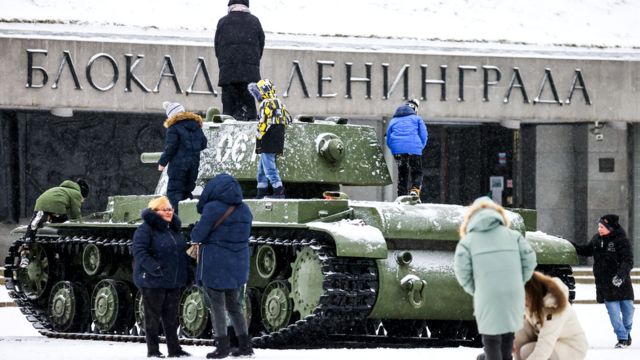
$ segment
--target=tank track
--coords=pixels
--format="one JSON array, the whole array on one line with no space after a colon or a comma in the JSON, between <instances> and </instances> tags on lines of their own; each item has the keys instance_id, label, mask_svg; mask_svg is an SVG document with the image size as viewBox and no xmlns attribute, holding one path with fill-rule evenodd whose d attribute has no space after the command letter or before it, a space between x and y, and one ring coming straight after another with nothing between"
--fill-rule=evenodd
<instances>
[{"instance_id":1,"label":"tank track","mask_svg":"<svg viewBox=\"0 0 640 360\"><path fill-rule=\"evenodd\" d=\"M322 271L324 276L323 287L325 291L320 300L319 305L311 314L280 330L253 339L254 344L258 347L270 347L274 348L289 347L293 344L301 343L309 345L329 339L329 334L341 334L343 330L362 323L367 317L374 305L378 289L378 278L375 260L367 259L339 258L335 256L334 248L328 244L323 244L317 239L284 240L271 237L259 236L252 240L252 244L291 247L295 250L308 246L315 252L322 263Z\"/></svg>"},{"instance_id":2,"label":"tank track","mask_svg":"<svg viewBox=\"0 0 640 360\"><path fill-rule=\"evenodd\" d=\"M568 287L569 291L569 302L573 303L576 295L575 290L575 280L571 266L567 265L539 265L536 270L540 271L549 276L557 277Z\"/></svg>"},{"instance_id":3,"label":"tank track","mask_svg":"<svg viewBox=\"0 0 640 360\"><path fill-rule=\"evenodd\" d=\"M250 238L251 245L267 244L276 247L290 248L297 250L308 246L316 253L322 264L324 293L317 308L311 314L280 330L252 338L255 346L261 348L290 348L296 346L310 345L334 337L344 329L365 320L375 302L377 291L377 272L374 260L336 257L332 246L315 239L282 239L278 237L255 235ZM144 336L128 334L80 333L57 332L50 323L46 313L46 306L39 305L37 301L30 300L26 295L18 290L13 279L13 270L17 269L14 260L22 243L22 238L12 243L5 261L5 285L10 295L27 319L42 335L53 338L97 340L123 342L145 342ZM99 246L112 247L111 251L122 254L131 254L130 246L133 242L129 239L81 237L37 237L36 242L44 245L51 244L59 251L76 252L85 244L92 243ZM189 338L180 337L180 343L186 345L214 345L214 339Z\"/></svg>"}]
</instances>

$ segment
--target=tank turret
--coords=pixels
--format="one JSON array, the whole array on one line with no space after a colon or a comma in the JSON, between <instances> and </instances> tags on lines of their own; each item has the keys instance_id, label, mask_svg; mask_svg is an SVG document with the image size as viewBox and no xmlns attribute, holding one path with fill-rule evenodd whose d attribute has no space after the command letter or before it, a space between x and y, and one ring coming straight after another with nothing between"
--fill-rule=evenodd
<instances>
[{"instance_id":1,"label":"tank turret","mask_svg":"<svg viewBox=\"0 0 640 360\"><path fill-rule=\"evenodd\" d=\"M283 155L277 158L278 170L287 190L287 198L305 198L322 197L323 191L338 190L340 185L353 185L364 186L387 185L391 183L391 178L385 161L383 152L373 127L348 125L344 119L336 118L329 120L313 120L303 117L303 121L296 121L287 128L285 138L285 149ZM225 172L235 177L243 186L246 198L254 197L258 157L255 153L256 122L237 122L233 120L228 120L222 123L205 121L203 129L208 139L208 148L202 152L200 169L197 184L203 185L217 174ZM141 158L144 163L157 163L161 153L143 153Z\"/></svg>"},{"instance_id":2,"label":"tank turret","mask_svg":"<svg viewBox=\"0 0 640 360\"><path fill-rule=\"evenodd\" d=\"M347 124L343 118L297 121L287 128L285 150L277 163L287 191L287 199L254 199L257 158L254 152L256 123L230 120L212 112L204 127L209 146L201 155L201 165L197 182L200 187L217 174L227 172L239 180L254 218L250 240L251 252L250 276L244 299L245 312L255 347L290 347L321 346L333 341L349 344L429 345L436 341L479 346L480 338L474 321L472 299L456 282L453 272L453 253L459 238L458 232L466 207L458 205L422 204L413 197L403 197L394 202L356 201L339 192L339 185L376 186L391 184L391 178L377 137L372 127ZM16 241L11 247L5 266L6 286L30 320L46 336L130 341L144 339L140 292L132 285L130 244L133 233L140 222L140 211L167 186L164 172L155 194L128 196L111 196L105 210L76 221L49 225L39 231L28 268L20 269L17 265L24 227L14 230ZM571 266L577 263L576 250L565 240L535 231L535 211L522 209L507 211L513 228L523 234L537 252L539 270L561 278L573 292L574 284ZM180 307L181 340L185 343L210 344L212 336L206 304L200 288L193 284L183 291ZM184 234L188 237L191 225L199 220L195 199L179 203ZM160 153L141 154L143 163L156 163Z\"/></svg>"}]
</instances>

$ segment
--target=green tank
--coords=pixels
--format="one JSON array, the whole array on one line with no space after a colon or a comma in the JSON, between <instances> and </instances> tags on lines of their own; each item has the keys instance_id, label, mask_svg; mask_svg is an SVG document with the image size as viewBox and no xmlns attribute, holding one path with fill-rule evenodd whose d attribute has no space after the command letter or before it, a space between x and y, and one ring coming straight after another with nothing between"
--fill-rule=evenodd
<instances>
[{"instance_id":1,"label":"green tank","mask_svg":"<svg viewBox=\"0 0 640 360\"><path fill-rule=\"evenodd\" d=\"M479 338L473 316L472 299L457 283L453 273L453 253L459 237L458 230L466 210L464 206L420 203L414 196L399 197L395 202L353 201L339 191L340 185L377 186L391 184L391 178L374 128L347 124L344 118L312 119L302 116L287 129L284 156L278 158L278 167L285 186L287 198L254 200L257 157L254 153L256 123L222 119L217 116L203 126L210 147L203 151L197 184L201 187L216 174L227 172L239 180L254 217L251 238L251 269L244 299L244 307L255 346L280 348L313 346L340 343L352 346L388 343L400 346L452 342L479 345ZM18 269L19 249L25 227L12 231L16 239L6 259L5 269L6 287L27 317L45 336L132 341L144 341L140 293L132 284L132 234L141 222L140 212L156 194L132 196L110 196L105 211L85 216L82 220L48 225L40 230L30 255L31 263L27 269ZM523 234L537 252L538 270L561 278L569 286L573 298L574 281L571 266L578 263L574 248L565 240L535 231L535 211L512 208L508 213L513 228ZM184 290L180 305L180 330L182 342L189 344L210 344L212 335L205 299L199 286L191 285ZM180 202L179 210L185 236L189 236L190 226L199 220L195 199ZM160 153L142 154L143 163L156 163ZM166 171L160 179L156 193L161 193L166 185Z\"/></svg>"}]
</instances>

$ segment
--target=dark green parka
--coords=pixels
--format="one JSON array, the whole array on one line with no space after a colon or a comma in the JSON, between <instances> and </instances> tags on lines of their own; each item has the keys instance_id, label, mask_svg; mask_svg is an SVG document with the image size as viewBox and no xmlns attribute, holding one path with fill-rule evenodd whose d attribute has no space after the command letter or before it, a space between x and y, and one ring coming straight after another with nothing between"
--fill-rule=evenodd
<instances>
[{"instance_id":1,"label":"dark green parka","mask_svg":"<svg viewBox=\"0 0 640 360\"><path fill-rule=\"evenodd\" d=\"M81 212L82 196L80 187L76 182L69 180L64 180L58 187L54 187L47 190L38 197L33 211L43 211L60 215L66 214L70 219L79 219L81 216Z\"/></svg>"}]
</instances>

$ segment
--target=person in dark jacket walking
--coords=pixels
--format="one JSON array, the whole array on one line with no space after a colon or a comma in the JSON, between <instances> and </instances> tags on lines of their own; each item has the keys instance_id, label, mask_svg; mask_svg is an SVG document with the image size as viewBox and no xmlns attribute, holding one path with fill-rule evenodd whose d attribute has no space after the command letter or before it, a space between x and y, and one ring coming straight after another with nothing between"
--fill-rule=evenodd
<instances>
[{"instance_id":1,"label":"person in dark jacket walking","mask_svg":"<svg viewBox=\"0 0 640 360\"><path fill-rule=\"evenodd\" d=\"M23 244L20 250L21 257L19 266L26 269L30 263L29 254L30 247L35 239L38 229L42 227L45 222L57 223L61 223L70 219L75 220L81 218L81 204L88 195L89 191L89 187L87 183L84 179L80 178L74 181L68 180L63 181L59 186L48 189L37 198L33 214L26 231Z\"/></svg>"},{"instance_id":2,"label":"person in dark jacket walking","mask_svg":"<svg viewBox=\"0 0 640 360\"><path fill-rule=\"evenodd\" d=\"M402 105L397 108L387 128L386 142L396 161L398 169L398 179L397 192L398 196L410 194L419 197L423 180L422 159L423 150L427 143L428 139L428 132L423 119L416 113L419 105L419 100L415 99L411 99L407 103ZM409 192L408 183L411 183L411 189Z\"/></svg>"},{"instance_id":3,"label":"person in dark jacket walking","mask_svg":"<svg viewBox=\"0 0 640 360\"><path fill-rule=\"evenodd\" d=\"M260 61L264 50L265 36L259 19L249 12L249 0L229 0L228 5L228 14L220 19L217 25L214 41L215 53L218 61L219 71L218 85L222 87L222 96L223 114L231 115L238 120L254 120L257 116L255 104L247 89L248 83L260 81Z\"/></svg>"},{"instance_id":4,"label":"person in dark jacket walking","mask_svg":"<svg viewBox=\"0 0 640 360\"><path fill-rule=\"evenodd\" d=\"M600 217L598 224L598 232L588 243L581 245L573 243L579 256L594 256L593 272L596 284L596 299L598 303L604 303L607 309L612 326L618 340L615 348L623 348L631 345L631 332L634 309L634 294L630 274L633 264L633 256L630 243L624 230L619 223L619 217L613 213Z\"/></svg>"},{"instance_id":5,"label":"person in dark jacket walking","mask_svg":"<svg viewBox=\"0 0 640 360\"><path fill-rule=\"evenodd\" d=\"M273 198L284 198L284 187L280 177L276 164L276 156L282 154L284 149L285 133L285 129L292 121L290 114L281 100L277 98L275 88L267 78L255 83L248 84L249 91L260 104L259 118L256 139L256 154L261 155L258 162L257 179L257 188L256 199L264 198L267 194L269 181L273 189Z\"/></svg>"},{"instance_id":6,"label":"person in dark jacket walking","mask_svg":"<svg viewBox=\"0 0 640 360\"><path fill-rule=\"evenodd\" d=\"M160 324L162 324L166 339L169 357L181 357L190 355L179 346L177 333L179 302L182 288L186 286L188 271L188 257L186 253L187 245L181 231L181 221L174 213L168 198L163 196L150 201L147 209L142 211L143 222L134 233L132 246L134 262L133 271L133 279L135 284L140 290L143 296L145 335L148 357L165 357L159 350L159 340Z\"/></svg>"},{"instance_id":7,"label":"person in dark jacket walking","mask_svg":"<svg viewBox=\"0 0 640 360\"><path fill-rule=\"evenodd\" d=\"M176 214L178 214L178 205L179 201L192 197L192 192L195 187L195 182L197 178L200 160L200 152L206 148L207 140L202 129L203 119L198 115L191 112L186 112L183 106L178 103L164 102L163 106L166 112L167 118L163 125L167 129L164 149L158 163L158 170L163 171L168 164L169 166L167 171L169 179L167 186L167 195Z\"/></svg>"},{"instance_id":8,"label":"person in dark jacket walking","mask_svg":"<svg viewBox=\"0 0 640 360\"><path fill-rule=\"evenodd\" d=\"M215 351L207 354L206 358L223 358L228 356L230 352L234 356L252 355L253 351L241 303L249 272L249 238L253 219L249 207L243 202L242 191L239 182L229 174L219 174L207 183L197 204L197 210L202 216L191 232L191 240L199 246L199 256L196 277L198 284L205 287L209 301L216 344ZM229 315L239 342L239 349L231 351L229 347L225 310Z\"/></svg>"}]
</instances>

